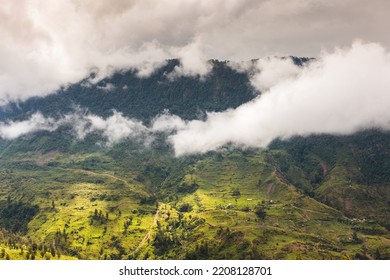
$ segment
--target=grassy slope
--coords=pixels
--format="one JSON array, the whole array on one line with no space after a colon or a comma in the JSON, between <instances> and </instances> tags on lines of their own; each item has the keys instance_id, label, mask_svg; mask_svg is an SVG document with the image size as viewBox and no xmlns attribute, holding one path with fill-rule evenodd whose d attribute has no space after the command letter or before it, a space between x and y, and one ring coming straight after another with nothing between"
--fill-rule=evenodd
<instances>
[{"instance_id":1,"label":"grassy slope","mask_svg":"<svg viewBox=\"0 0 390 280\"><path fill-rule=\"evenodd\" d=\"M169 203L173 207L186 203L191 204L193 211L184 215L206 220L179 242L180 251L175 244L165 251L163 257L187 257L182 249L184 247L185 251L194 252L197 258L267 258L274 259L305 258L324 259L335 258L352 258L363 249L374 255L378 245L388 248L390 240L380 235L364 235L359 232L359 239L364 240L362 245L360 240L356 242L352 240L355 222L347 218L340 212L304 195L291 185L277 172L275 168L264 161L264 157L262 153L244 157L239 153L233 153L222 156L207 158L198 162L188 170L193 178L196 178L199 188L194 192L180 196L179 200ZM173 230L168 223L176 217L171 214L169 218L165 216L161 217L161 222L170 234L179 236L186 232L184 226ZM253 211L259 203L265 207L267 215L264 220L259 219ZM208 246L208 254L199 251L205 241ZM232 195L233 189L239 189L240 195L236 196ZM232 236L220 231L228 228Z\"/></svg>"},{"instance_id":2,"label":"grassy slope","mask_svg":"<svg viewBox=\"0 0 390 280\"><path fill-rule=\"evenodd\" d=\"M28 224L27 241L16 247L9 243L10 237L2 237L0 243L12 259L26 259L26 252L20 254L20 246L27 252L34 241L38 246L55 247L55 254L36 254L35 258L52 258L113 259L124 258L147 259L209 258L218 259L290 259L303 258L310 259L355 258L390 258L390 242L388 230L375 221L360 219L361 213L351 208L358 218L345 216L349 213L342 206L354 187L358 190L352 205L359 199L361 185L353 182L351 187L348 165L335 164L326 173L316 188L316 197L325 202L325 198L336 204L330 207L307 195L305 187L310 184L310 176L306 176L305 169L289 160L294 160L283 150L274 150L259 152L243 152L237 151L194 157L175 159L165 152L135 147L128 143L106 150L83 152L39 151L20 151L16 142L14 147L4 147L1 162L0 201L21 201L39 206L39 212ZM287 158L287 164L294 171L284 170L274 159L280 155ZM255 211L260 208L267 214L264 219L257 217ZM317 155L317 161L328 162Z\"/></svg>"},{"instance_id":3,"label":"grassy slope","mask_svg":"<svg viewBox=\"0 0 390 280\"><path fill-rule=\"evenodd\" d=\"M78 258L88 259L107 258L121 258L123 254L136 249L138 244L150 227L156 208L154 203L139 203L144 198L149 198L150 194L144 190L144 186L129 176L118 177L114 172L100 168L114 165L112 158L102 154L76 155L66 156L57 152L55 157L50 154L31 157L33 161L26 160L23 155L16 154L11 162L7 162L4 166L18 166L18 168L6 169L1 172L1 199L6 198L9 194L12 201L24 201L39 206L39 213L29 222L27 235L38 242L45 244L51 244L55 239L59 251ZM90 158L99 159L101 166L96 170L88 170L78 167ZM45 165L39 161L47 157L51 158ZM131 219L131 223L125 231L124 224ZM46 165L50 162L56 162L55 167Z\"/></svg>"}]
</instances>

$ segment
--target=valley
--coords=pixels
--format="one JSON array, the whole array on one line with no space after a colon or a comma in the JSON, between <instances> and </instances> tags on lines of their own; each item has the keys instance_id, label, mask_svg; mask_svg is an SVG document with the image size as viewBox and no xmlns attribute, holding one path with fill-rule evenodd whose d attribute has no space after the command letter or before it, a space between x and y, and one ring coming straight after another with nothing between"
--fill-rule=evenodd
<instances>
[{"instance_id":1,"label":"valley","mask_svg":"<svg viewBox=\"0 0 390 280\"><path fill-rule=\"evenodd\" d=\"M265 148L253 148L225 145L217 151L179 156L175 155L167 133L159 132L150 137L124 138L111 145L106 145L108 136L93 130L80 139L68 122L52 129L38 130L10 139L0 139L0 259L251 259L390 259L390 133L373 128L348 135L317 134L275 140ZM179 61L172 60L149 78L140 79L133 71L116 73L94 85L84 86L85 80L46 97L34 98L2 108L0 118L4 121L12 124L30 117L35 112L41 112L47 119L60 119L73 111L81 111L80 115L91 113L107 118L117 109L125 117L138 119L146 126L151 124L155 116L168 110L186 120L205 119L205 112L217 112L236 107L253 99L259 94L250 85L249 76L229 69L226 62L213 61L214 71L204 82L196 78L183 77L173 81L167 79L166 75ZM114 85L116 90L109 92L99 89L108 84ZM308 60L295 58L297 64Z\"/></svg>"},{"instance_id":2,"label":"valley","mask_svg":"<svg viewBox=\"0 0 390 280\"><path fill-rule=\"evenodd\" d=\"M326 259L389 258L390 240L386 222L389 215L378 207L385 202L376 192L354 182L348 185L343 182L345 174L336 163L322 179L313 196L293 180L308 180L307 176L296 177L304 172L298 166L288 165L297 170L294 178L290 178L291 171L284 172L280 157L289 157L284 150L246 151L233 150L178 159L169 154L139 147L130 153L123 146L94 153L66 154L31 154L30 161L18 153L2 161L0 197L3 212L0 224L4 229L1 236L1 247L11 259L173 259ZM328 188L340 188L338 196ZM116 158L120 150L128 156ZM12 218L16 211L19 216L16 221ZM376 196L374 201L369 201L369 195ZM41 159L48 157L43 165Z\"/></svg>"}]
</instances>

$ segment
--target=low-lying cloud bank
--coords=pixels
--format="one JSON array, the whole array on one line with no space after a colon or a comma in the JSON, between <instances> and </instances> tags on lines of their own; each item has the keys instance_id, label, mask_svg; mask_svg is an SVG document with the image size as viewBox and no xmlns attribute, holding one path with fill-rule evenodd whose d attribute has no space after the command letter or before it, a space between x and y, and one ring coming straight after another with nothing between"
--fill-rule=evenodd
<instances>
[{"instance_id":1,"label":"low-lying cloud bank","mask_svg":"<svg viewBox=\"0 0 390 280\"><path fill-rule=\"evenodd\" d=\"M46 118L39 112L34 114L27 120L20 121L0 122L0 137L4 139L8 139L12 140L26 134L32 133L43 130L50 131L55 131L58 127L58 123L54 119L50 118Z\"/></svg>"},{"instance_id":2,"label":"low-lying cloud bank","mask_svg":"<svg viewBox=\"0 0 390 280\"><path fill-rule=\"evenodd\" d=\"M88 133L101 132L110 146L128 138L141 138L148 143L154 134L163 132L167 134L177 156L217 150L223 146L229 144L244 147L265 147L273 140L277 138L285 139L297 135L305 136L312 134L350 134L363 129L372 128L390 129L390 53L379 44L355 42L350 48L336 50L332 53L324 53L317 59L302 67L294 66L290 60L273 58L254 63L238 64L231 66L239 71L250 71L252 85L264 92L252 101L224 112L208 112L206 120L183 121L180 117L165 113L155 118L151 125L147 127L137 120L127 118L114 110L113 115L105 119L99 116L78 112L66 116L59 120L44 117L38 112L26 121L0 123L0 137L10 139L16 138L24 134L42 130L52 131L64 124L71 124L79 139L83 139Z\"/></svg>"},{"instance_id":3,"label":"low-lying cloud bank","mask_svg":"<svg viewBox=\"0 0 390 280\"><path fill-rule=\"evenodd\" d=\"M254 100L235 109L219 113L208 113L206 121L193 120L189 122L184 126L178 127L177 133L170 136L169 140L173 144L176 155L199 153L215 150L229 143L246 147L265 147L273 140L277 138L287 138L297 135L306 135L323 133L338 134L349 134L365 128L381 128L386 130L390 128L390 53L378 44L364 44L356 41L350 49L338 49L332 53L323 53L321 57L299 71L287 71L293 75L279 75L277 68L274 72L277 83L270 86L268 90ZM252 84L259 89L264 89L261 76L261 71L252 78ZM271 72L266 80L273 80Z\"/></svg>"},{"instance_id":4,"label":"low-lying cloud bank","mask_svg":"<svg viewBox=\"0 0 390 280\"><path fill-rule=\"evenodd\" d=\"M78 140L82 140L89 134L99 132L106 138L106 145L111 146L120 142L125 139L138 138L145 135L144 141L150 136L150 130L140 122L136 120L126 118L120 113L114 110L112 116L105 118L92 114L87 114L78 108L74 113L65 115L64 117L56 120L49 117L45 117L39 112L32 115L29 119L21 121L0 122L0 138L11 140L21 136L39 131L53 131L64 125L71 126Z\"/></svg>"},{"instance_id":5,"label":"low-lying cloud bank","mask_svg":"<svg viewBox=\"0 0 390 280\"><path fill-rule=\"evenodd\" d=\"M80 140L84 139L89 133L100 132L107 140L106 144L109 146L116 144L127 138L136 138L147 135L149 132L147 128L139 121L126 118L120 113L114 110L112 116L105 119L99 116L91 114L83 114L79 111L73 114L68 115L64 118L58 121L58 123L65 124L69 124L73 125L73 129Z\"/></svg>"}]
</instances>

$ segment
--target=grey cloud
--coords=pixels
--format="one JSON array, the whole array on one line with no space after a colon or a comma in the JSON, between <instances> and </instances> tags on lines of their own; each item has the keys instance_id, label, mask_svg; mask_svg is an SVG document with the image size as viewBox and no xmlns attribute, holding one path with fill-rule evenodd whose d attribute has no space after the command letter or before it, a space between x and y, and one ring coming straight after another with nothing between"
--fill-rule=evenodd
<instances>
[{"instance_id":1,"label":"grey cloud","mask_svg":"<svg viewBox=\"0 0 390 280\"><path fill-rule=\"evenodd\" d=\"M386 46L390 45L388 34L388 11L390 7L390 2L383 0L364 1L360 0L347 0L343 1L329 0L293 0L289 1L275 0L260 1L252 0L207 0L191 1L151 0L115 1L69 0L47 1L40 0L22 1L3 0L0 9L0 104L5 104L11 100L23 100L31 96L44 95L54 91L62 85L78 81L87 76L89 71L94 68L100 69L98 79L111 74L114 70L137 68L139 77L145 77L164 64L164 60L170 58L181 58L181 66L175 69L172 77L179 75L205 76L209 70L208 59L215 58L235 60L245 60L272 55L287 55L316 56L322 48L331 48L336 45L346 46L355 38L379 42Z\"/></svg>"}]
</instances>

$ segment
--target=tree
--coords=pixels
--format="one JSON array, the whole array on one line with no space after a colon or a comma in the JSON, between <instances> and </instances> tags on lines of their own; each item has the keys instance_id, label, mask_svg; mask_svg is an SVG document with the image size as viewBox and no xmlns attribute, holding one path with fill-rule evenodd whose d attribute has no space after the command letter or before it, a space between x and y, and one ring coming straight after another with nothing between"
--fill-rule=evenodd
<instances>
[{"instance_id":1,"label":"tree","mask_svg":"<svg viewBox=\"0 0 390 280\"><path fill-rule=\"evenodd\" d=\"M381 260L382 258L379 248L377 248L375 252L375 259L377 260Z\"/></svg>"},{"instance_id":2,"label":"tree","mask_svg":"<svg viewBox=\"0 0 390 280\"><path fill-rule=\"evenodd\" d=\"M362 243L362 240L359 238L356 230L354 230L352 236L352 240L355 241L353 242L357 244Z\"/></svg>"},{"instance_id":3,"label":"tree","mask_svg":"<svg viewBox=\"0 0 390 280\"><path fill-rule=\"evenodd\" d=\"M50 251L52 256L55 257L56 253L54 246L51 246Z\"/></svg>"},{"instance_id":4,"label":"tree","mask_svg":"<svg viewBox=\"0 0 390 280\"><path fill-rule=\"evenodd\" d=\"M239 189L238 188L234 188L232 191L232 196L240 196L241 194Z\"/></svg>"},{"instance_id":5,"label":"tree","mask_svg":"<svg viewBox=\"0 0 390 280\"><path fill-rule=\"evenodd\" d=\"M264 207L262 205L261 207L257 207L255 211L256 216L263 221L264 221L267 215L267 214Z\"/></svg>"},{"instance_id":6,"label":"tree","mask_svg":"<svg viewBox=\"0 0 390 280\"><path fill-rule=\"evenodd\" d=\"M5 254L5 249L3 248L1 249L0 258L4 258Z\"/></svg>"},{"instance_id":7,"label":"tree","mask_svg":"<svg viewBox=\"0 0 390 280\"><path fill-rule=\"evenodd\" d=\"M45 260L50 260L51 258L51 257L49 253L45 253L44 258L45 256Z\"/></svg>"},{"instance_id":8,"label":"tree","mask_svg":"<svg viewBox=\"0 0 390 280\"><path fill-rule=\"evenodd\" d=\"M182 212L188 212L192 211L192 206L188 203L184 203L180 205L179 206L179 211Z\"/></svg>"}]
</instances>

